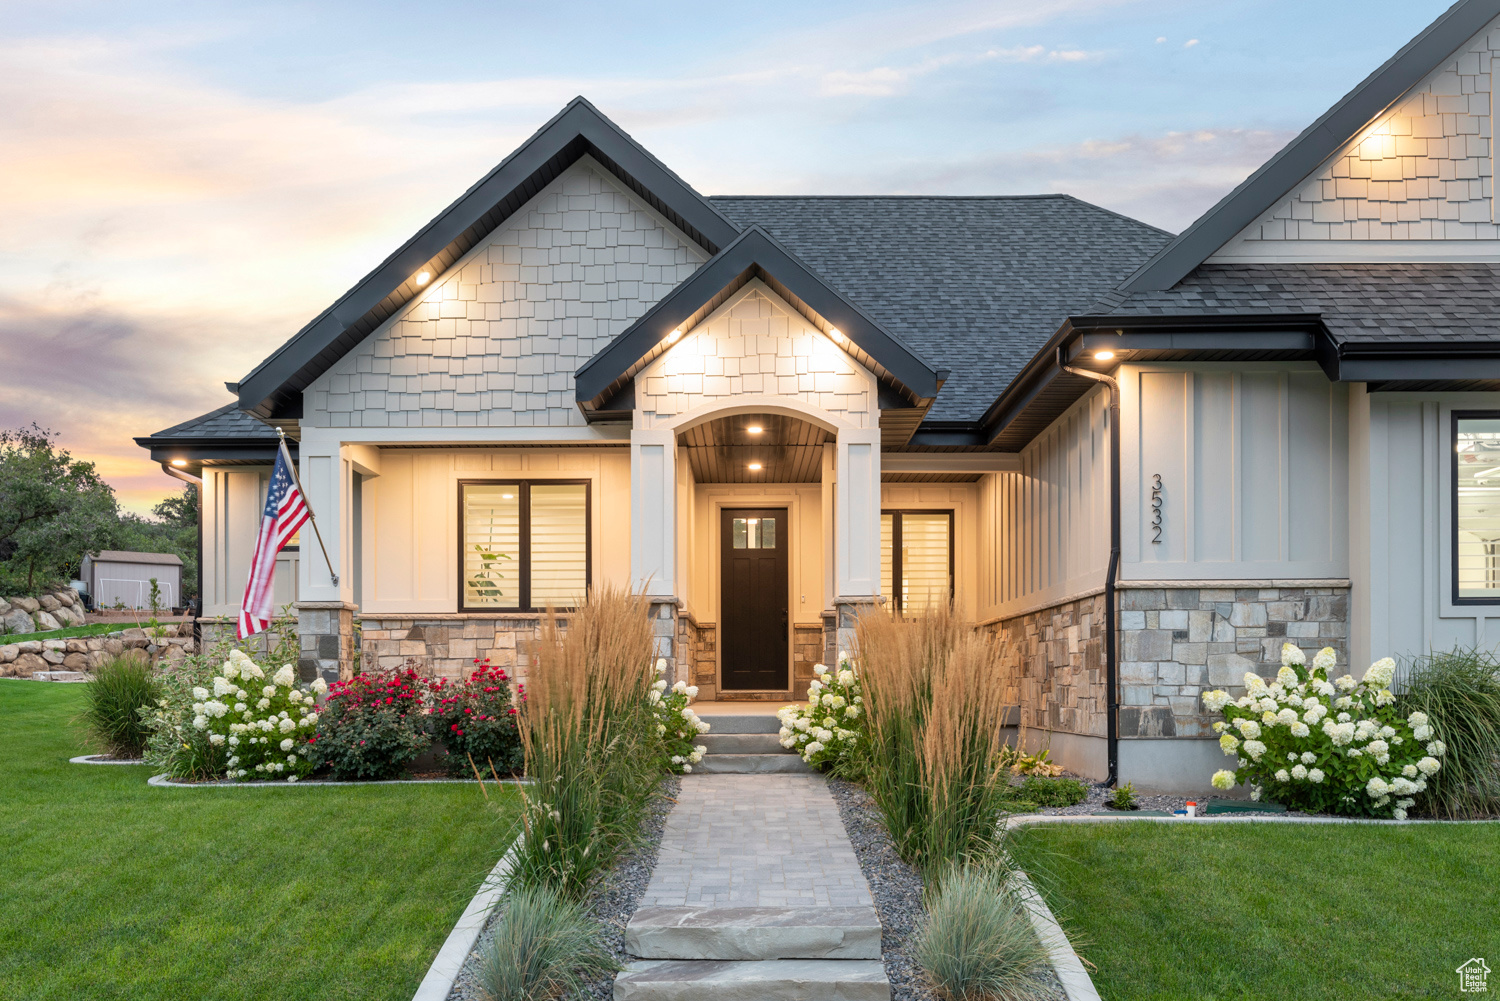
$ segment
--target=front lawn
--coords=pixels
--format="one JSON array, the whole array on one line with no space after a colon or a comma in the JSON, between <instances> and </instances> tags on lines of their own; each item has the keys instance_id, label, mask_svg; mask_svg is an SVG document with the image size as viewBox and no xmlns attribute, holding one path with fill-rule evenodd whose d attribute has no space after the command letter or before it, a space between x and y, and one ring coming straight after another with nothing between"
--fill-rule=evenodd
<instances>
[{"instance_id":1,"label":"front lawn","mask_svg":"<svg viewBox=\"0 0 1500 1001\"><path fill-rule=\"evenodd\" d=\"M1400 826L1114 823L1030 828L1017 834L1022 859L1046 873L1038 881L1081 956L1095 965L1092 979L1105 1001L1152 999L1319 999L1397 999L1458 997L1456 968L1472 957L1500 958L1500 825Z\"/></svg>"},{"instance_id":2,"label":"front lawn","mask_svg":"<svg viewBox=\"0 0 1500 1001\"><path fill-rule=\"evenodd\" d=\"M66 759L88 751L71 721L81 706L83 686L0 680L0 769L0 997L36 1001L228 999L409 999L469 898L504 849L501 818L488 809L476 785L182 789L148 788L146 767L72 765ZM512 809L513 792L490 789L490 800Z\"/></svg>"}]
</instances>

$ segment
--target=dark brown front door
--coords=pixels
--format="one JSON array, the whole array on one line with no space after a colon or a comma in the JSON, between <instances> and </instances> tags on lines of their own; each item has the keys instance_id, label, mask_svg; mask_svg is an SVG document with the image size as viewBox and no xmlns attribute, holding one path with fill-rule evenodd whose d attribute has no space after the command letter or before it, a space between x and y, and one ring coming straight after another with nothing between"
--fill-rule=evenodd
<instances>
[{"instance_id":1,"label":"dark brown front door","mask_svg":"<svg viewBox=\"0 0 1500 1001\"><path fill-rule=\"evenodd\" d=\"M740 509L721 511L721 578L719 647L723 690L789 690L788 662L789 598L786 509Z\"/></svg>"}]
</instances>

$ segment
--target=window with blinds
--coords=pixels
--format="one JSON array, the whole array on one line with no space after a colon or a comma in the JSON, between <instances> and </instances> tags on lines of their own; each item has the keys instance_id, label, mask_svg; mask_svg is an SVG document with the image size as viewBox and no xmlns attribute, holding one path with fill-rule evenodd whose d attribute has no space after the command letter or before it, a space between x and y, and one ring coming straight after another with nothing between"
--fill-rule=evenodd
<instances>
[{"instance_id":1,"label":"window with blinds","mask_svg":"<svg viewBox=\"0 0 1500 1001\"><path fill-rule=\"evenodd\" d=\"M460 484L462 516L461 609L534 610L577 607L587 593L589 573L589 485L585 482L465 482Z\"/></svg>"},{"instance_id":2,"label":"window with blinds","mask_svg":"<svg viewBox=\"0 0 1500 1001\"><path fill-rule=\"evenodd\" d=\"M1454 526L1453 557L1454 603L1500 603L1500 413L1454 413L1454 425L1453 520Z\"/></svg>"},{"instance_id":3,"label":"window with blinds","mask_svg":"<svg viewBox=\"0 0 1500 1001\"><path fill-rule=\"evenodd\" d=\"M953 515L951 511L894 511L881 513L881 588L889 609L906 613L915 614L950 603L953 597Z\"/></svg>"}]
</instances>

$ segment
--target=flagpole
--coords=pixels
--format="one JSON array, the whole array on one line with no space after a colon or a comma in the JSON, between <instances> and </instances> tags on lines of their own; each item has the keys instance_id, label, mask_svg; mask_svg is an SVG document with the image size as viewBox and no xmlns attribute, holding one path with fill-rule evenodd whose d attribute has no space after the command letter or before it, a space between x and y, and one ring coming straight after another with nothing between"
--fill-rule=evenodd
<instances>
[{"instance_id":1,"label":"flagpole","mask_svg":"<svg viewBox=\"0 0 1500 1001\"><path fill-rule=\"evenodd\" d=\"M334 569L317 526L315 514L301 484L296 465L291 458L286 446L286 436L284 430L278 425L275 429L280 439L280 448L297 487L307 507L309 519L329 570L332 583L336 587L339 583L339 575Z\"/></svg>"}]
</instances>

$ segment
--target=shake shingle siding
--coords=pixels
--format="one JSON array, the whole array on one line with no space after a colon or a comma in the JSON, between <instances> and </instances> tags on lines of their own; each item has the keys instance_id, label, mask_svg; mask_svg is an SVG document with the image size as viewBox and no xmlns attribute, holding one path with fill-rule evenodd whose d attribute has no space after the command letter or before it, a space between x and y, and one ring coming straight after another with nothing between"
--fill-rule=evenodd
<instances>
[{"instance_id":1,"label":"shake shingle siding","mask_svg":"<svg viewBox=\"0 0 1500 1001\"><path fill-rule=\"evenodd\" d=\"M930 414L930 420L976 420L1070 313L1076 313L1117 284L1171 239L1166 232L1064 195L1014 197L712 197L710 202L737 225L759 224L933 366L952 371Z\"/></svg>"}]
</instances>

